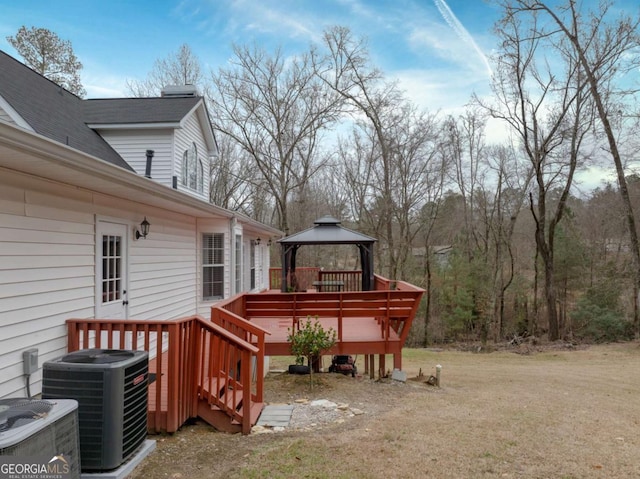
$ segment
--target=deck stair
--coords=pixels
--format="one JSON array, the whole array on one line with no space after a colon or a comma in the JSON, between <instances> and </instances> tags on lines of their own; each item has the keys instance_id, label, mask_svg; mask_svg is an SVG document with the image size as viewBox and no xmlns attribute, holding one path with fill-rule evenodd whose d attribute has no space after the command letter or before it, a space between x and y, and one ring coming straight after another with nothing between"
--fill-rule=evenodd
<instances>
[{"instance_id":1,"label":"deck stair","mask_svg":"<svg viewBox=\"0 0 640 479\"><path fill-rule=\"evenodd\" d=\"M242 386L236 383L232 379L228 381L224 379L216 378L211 378L211 381L205 383L200 391L201 397L198 402L197 415L218 430L231 433L237 433L242 432L242 420L233 416L237 414L244 418L246 411L244 407ZM252 426L256 424L264 407L264 403L251 401L249 410L250 424Z\"/></svg>"}]
</instances>

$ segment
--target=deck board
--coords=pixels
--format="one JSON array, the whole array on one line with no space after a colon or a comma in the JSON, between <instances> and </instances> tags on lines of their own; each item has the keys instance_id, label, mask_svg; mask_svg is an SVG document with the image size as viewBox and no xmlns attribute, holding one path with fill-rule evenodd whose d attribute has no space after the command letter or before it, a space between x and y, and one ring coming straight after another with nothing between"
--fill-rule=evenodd
<instances>
[{"instance_id":1,"label":"deck board","mask_svg":"<svg viewBox=\"0 0 640 479\"><path fill-rule=\"evenodd\" d=\"M344 318L342 325L342 341L347 342L359 342L382 341L381 327L374 318L361 317L363 318ZM287 338L293 323L291 318L263 317L254 317L249 320L262 328L267 329L271 334L266 336L265 341L268 344L287 342ZM338 330L338 318L318 318L318 321L325 330L332 328L337 332ZM399 340L399 336L392 330L390 330L390 341ZM301 319L301 324L305 321ZM314 318L311 322L315 322Z\"/></svg>"},{"instance_id":2,"label":"deck board","mask_svg":"<svg viewBox=\"0 0 640 479\"><path fill-rule=\"evenodd\" d=\"M342 338L330 352L338 354L371 354L392 353L401 350L401 341L396 332L390 328L388 342L383 339L380 325L376 319L371 317L351 317L342 319ZM252 317L249 321L271 332L265 339L265 355L289 355L289 343L287 339L293 324L292 318L276 317ZM338 317L334 318L317 318L324 330L331 328L338 332Z\"/></svg>"}]
</instances>

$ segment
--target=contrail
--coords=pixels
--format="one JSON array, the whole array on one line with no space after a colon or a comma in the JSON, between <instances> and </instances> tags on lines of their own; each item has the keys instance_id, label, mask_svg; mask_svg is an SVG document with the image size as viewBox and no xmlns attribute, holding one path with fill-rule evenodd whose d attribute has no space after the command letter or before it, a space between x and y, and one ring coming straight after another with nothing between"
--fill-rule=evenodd
<instances>
[{"instance_id":1,"label":"contrail","mask_svg":"<svg viewBox=\"0 0 640 479\"><path fill-rule=\"evenodd\" d=\"M474 48L485 65L490 77L492 74L492 70L486 57L467 30L465 28L460 22L444 0L434 0L434 3L440 12L442 16L448 24L462 40L470 44Z\"/></svg>"}]
</instances>

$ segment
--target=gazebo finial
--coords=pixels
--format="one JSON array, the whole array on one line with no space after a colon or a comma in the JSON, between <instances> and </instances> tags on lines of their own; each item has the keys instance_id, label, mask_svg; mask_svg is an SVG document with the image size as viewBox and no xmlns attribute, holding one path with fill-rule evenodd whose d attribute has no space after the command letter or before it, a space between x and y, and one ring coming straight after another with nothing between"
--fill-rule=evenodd
<instances>
[{"instance_id":1,"label":"gazebo finial","mask_svg":"<svg viewBox=\"0 0 640 479\"><path fill-rule=\"evenodd\" d=\"M314 222L315 225L337 225L341 224L341 221L335 218L330 215L325 215Z\"/></svg>"}]
</instances>

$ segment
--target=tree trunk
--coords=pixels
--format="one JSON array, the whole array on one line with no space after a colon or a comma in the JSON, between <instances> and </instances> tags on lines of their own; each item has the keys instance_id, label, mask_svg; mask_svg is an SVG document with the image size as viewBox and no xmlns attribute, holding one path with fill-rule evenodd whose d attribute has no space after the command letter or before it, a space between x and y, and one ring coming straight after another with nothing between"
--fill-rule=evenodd
<instances>
[{"instance_id":1,"label":"tree trunk","mask_svg":"<svg viewBox=\"0 0 640 479\"><path fill-rule=\"evenodd\" d=\"M558 315L556 305L556 291L554 285L554 276L553 259L546 253L543 258L545 270L545 296L547 308L548 326L549 326L548 337L551 342L559 339Z\"/></svg>"},{"instance_id":2,"label":"tree trunk","mask_svg":"<svg viewBox=\"0 0 640 479\"><path fill-rule=\"evenodd\" d=\"M604 103L597 74L609 65L605 64L595 71L588 57L584 46L580 41L575 23L576 15L574 2L570 2L572 17L574 21L572 32L554 11L546 5L541 3L537 6L544 9L554 20L574 47L579 57L580 62L587 76L591 93L609 145L611 155L615 165L620 193L623 201L625 218L627 222L634 268L634 289L640 289L640 248L632 205L625 176L624 165L617 144L617 140L610 121L607 109ZM638 295L634 294L634 324L636 336L640 334L640 318L638 314ZM613 56L609 50L612 46L608 44L602 45L597 45L604 52L608 52L612 61L621 57L625 51L624 49L618 52L619 56ZM632 47L638 45L631 39L635 37L623 35L621 39L629 42L626 46ZM622 46L625 42L617 42ZM610 92L605 91L605 95Z\"/></svg>"},{"instance_id":3,"label":"tree trunk","mask_svg":"<svg viewBox=\"0 0 640 479\"><path fill-rule=\"evenodd\" d=\"M425 300L424 327L423 342L424 347L427 347L429 343L428 329L430 317L431 296L432 290L432 276L430 259L428 246L425 251L425 259L426 257L425 268L426 283Z\"/></svg>"}]
</instances>

